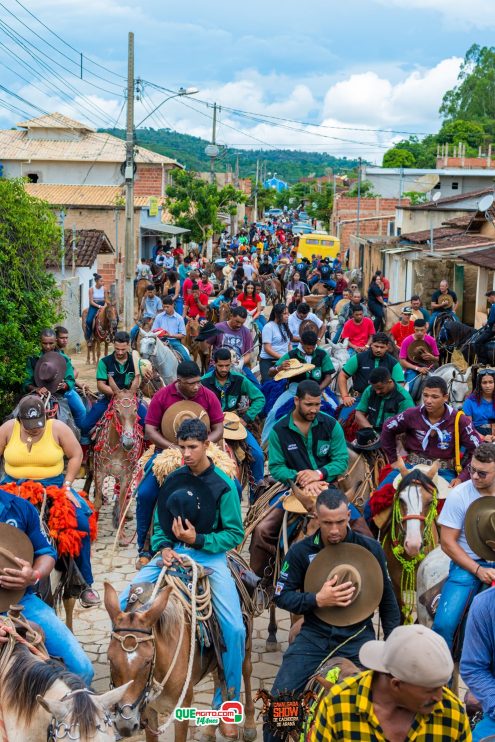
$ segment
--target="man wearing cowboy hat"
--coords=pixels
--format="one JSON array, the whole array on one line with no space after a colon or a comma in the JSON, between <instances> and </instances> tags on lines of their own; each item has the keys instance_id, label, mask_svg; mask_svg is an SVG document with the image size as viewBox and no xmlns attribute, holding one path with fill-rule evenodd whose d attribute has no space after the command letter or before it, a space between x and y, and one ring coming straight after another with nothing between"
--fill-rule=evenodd
<instances>
[{"instance_id":1,"label":"man wearing cowboy hat","mask_svg":"<svg viewBox=\"0 0 495 742\"><path fill-rule=\"evenodd\" d=\"M217 397L224 413L237 412L247 422L253 422L262 411L265 404L265 398L262 392L247 377L232 370L232 357L228 348L219 348L213 353L214 366L213 370L204 375L201 380L203 386L213 392ZM254 435L247 429L245 438L253 460L250 466L253 482L251 495L254 495L254 490L264 479L264 454ZM242 403L244 410L240 409Z\"/></svg>"},{"instance_id":2,"label":"man wearing cowboy hat","mask_svg":"<svg viewBox=\"0 0 495 742\"><path fill-rule=\"evenodd\" d=\"M326 351L317 346L318 336L312 330L305 330L302 334L299 344L289 352L278 359L274 367L269 370L269 375L277 381L284 379L290 379L292 383L310 379L317 381L321 390L325 389L330 383L335 370L330 357ZM294 360L299 361L299 366L295 363L290 362Z\"/></svg>"},{"instance_id":3,"label":"man wearing cowboy hat","mask_svg":"<svg viewBox=\"0 0 495 742\"><path fill-rule=\"evenodd\" d=\"M438 318L440 314L447 314L457 321L459 321L455 313L458 301L456 293L452 290L449 289L448 281L444 278L439 285L439 289L433 292L431 299L431 308L432 312L430 317L429 326L433 331L436 319Z\"/></svg>"},{"instance_id":4,"label":"man wearing cowboy hat","mask_svg":"<svg viewBox=\"0 0 495 742\"><path fill-rule=\"evenodd\" d=\"M417 464L431 465L435 460L440 460L440 475L449 481L452 487L470 478L468 466L471 457L481 441L470 418L463 414L458 417L458 413L448 402L449 398L447 385L443 377L431 376L426 379L423 389L423 403L419 406L412 407L384 422L381 434L381 447L393 469L401 469L404 463L397 453L398 436L404 433L403 445L407 453L406 466L410 468ZM383 479L382 485L393 482L397 472L393 471ZM460 464L462 471L456 472L457 460L460 456L461 447L464 452Z\"/></svg>"},{"instance_id":5,"label":"man wearing cowboy hat","mask_svg":"<svg viewBox=\"0 0 495 742\"><path fill-rule=\"evenodd\" d=\"M326 323L324 322L311 311L309 305L302 301L297 307L296 311L290 314L288 323L289 329L292 334L294 344L295 343L299 343L301 339L299 334L300 330L300 326L303 321L309 320L315 323L318 329L318 339L322 339L324 337L326 329Z\"/></svg>"},{"instance_id":6,"label":"man wearing cowboy hat","mask_svg":"<svg viewBox=\"0 0 495 742\"><path fill-rule=\"evenodd\" d=\"M344 494L332 486L320 494L316 502L316 517L319 528L315 533L292 545L286 555L275 590L276 606L305 617L301 630L285 654L272 689L272 695L285 690L297 694L303 690L308 679L328 656L334 652L359 664L359 651L365 642L376 639L372 621L373 613L378 607L385 638L400 624L400 613L387 570L385 555L379 543L352 531L349 526L350 513L349 504ZM265 731L264 742L271 742L274 738Z\"/></svg>"},{"instance_id":7,"label":"man wearing cowboy hat","mask_svg":"<svg viewBox=\"0 0 495 742\"><path fill-rule=\"evenodd\" d=\"M57 616L54 610L44 602L36 593L41 579L48 578L54 567L57 557L56 551L41 528L39 515L35 507L27 501L0 488L0 544L4 550L0 556L0 614L8 611L10 605L22 603L24 618L40 625L45 635L45 645L51 656L61 658L68 669L83 678L89 687L93 676L93 667L73 634ZM2 633L0 629L0 647L2 642Z\"/></svg>"},{"instance_id":8,"label":"man wearing cowboy hat","mask_svg":"<svg viewBox=\"0 0 495 742\"><path fill-rule=\"evenodd\" d=\"M474 596L486 585L491 586L495 578L495 552L482 544L478 533L477 514L476 508L487 506L495 507L495 444L482 442L473 455L470 467L470 479L454 488L446 500L437 521L442 527L440 533L440 541L442 549L452 560L448 578L443 587L433 625L433 629L443 636L451 650L454 642L454 636ZM476 507L471 508L472 503L477 503Z\"/></svg>"},{"instance_id":9,"label":"man wearing cowboy hat","mask_svg":"<svg viewBox=\"0 0 495 742\"><path fill-rule=\"evenodd\" d=\"M361 647L359 655L360 663L369 670L337 682L322 699L318 707L311 739L320 742L334 742L338 740L371 740L376 741L407 740L449 742L471 742L469 719L461 702L447 686L454 668L448 648L442 638L424 625L399 626L383 641L368 641Z\"/></svg>"},{"instance_id":10,"label":"man wearing cowboy hat","mask_svg":"<svg viewBox=\"0 0 495 742\"><path fill-rule=\"evenodd\" d=\"M403 386L396 383L387 368L379 367L372 370L369 377L369 385L365 390L358 403L355 413L355 421L360 429L373 429L380 434L384 421L415 405L409 393Z\"/></svg>"},{"instance_id":11,"label":"man wearing cowboy hat","mask_svg":"<svg viewBox=\"0 0 495 742\"><path fill-rule=\"evenodd\" d=\"M462 676L470 691L481 704L483 712L483 717L473 730L473 742L482 742L482 740L492 740L495 731L495 589L483 589L474 599L469 610L464 636L464 640L460 665ZM466 536L470 547L486 559L495 558L495 497L487 496L474 501L468 511L466 521Z\"/></svg>"},{"instance_id":12,"label":"man wearing cowboy hat","mask_svg":"<svg viewBox=\"0 0 495 742\"><path fill-rule=\"evenodd\" d=\"M400 346L399 359L401 365L405 371L405 376L406 382L412 381L419 374L427 374L432 368L437 366L439 359L439 352L435 338L427 333L427 322L423 319L415 319L413 334L405 338Z\"/></svg>"},{"instance_id":13,"label":"man wearing cowboy hat","mask_svg":"<svg viewBox=\"0 0 495 742\"><path fill-rule=\"evenodd\" d=\"M495 290L493 289L485 293L487 300L490 305L490 309L488 315L487 322L482 329L474 345L475 350L478 357L478 362L481 363L491 364L493 361L493 352L487 350L486 344L495 340Z\"/></svg>"},{"instance_id":14,"label":"man wearing cowboy hat","mask_svg":"<svg viewBox=\"0 0 495 742\"><path fill-rule=\"evenodd\" d=\"M145 437L155 445L155 452L147 464L144 477L138 488L136 513L137 529L138 565L146 564L151 554L145 550L146 537L151 523L153 511L158 497L159 486L152 469L152 464L157 455L164 449L177 447L176 430L179 419L178 413L184 408L193 406L195 412L191 416L197 416L197 410L204 411L209 420L210 430L208 439L213 442L221 441L223 434L223 413L219 400L213 392L202 385L199 367L192 361L182 361L177 368L177 381L159 390L151 400L146 416L145 425ZM165 426L163 422L167 412L172 416L172 425ZM180 405L177 415L173 416L175 405Z\"/></svg>"}]
</instances>

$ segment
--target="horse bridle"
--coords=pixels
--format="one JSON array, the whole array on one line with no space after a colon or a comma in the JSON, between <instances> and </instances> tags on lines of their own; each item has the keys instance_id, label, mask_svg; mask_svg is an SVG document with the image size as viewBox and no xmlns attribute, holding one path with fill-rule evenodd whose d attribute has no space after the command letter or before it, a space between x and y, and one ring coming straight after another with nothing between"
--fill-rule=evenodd
<instances>
[{"instance_id":1,"label":"horse bridle","mask_svg":"<svg viewBox=\"0 0 495 742\"><path fill-rule=\"evenodd\" d=\"M79 723L73 724L67 724L64 720L69 712L60 720L53 716L47 729L47 742L55 742L66 739L75 741L81 739L78 732L76 736L71 732L79 727ZM95 695L92 691L86 688L82 688L65 694L60 700L62 701L70 699L74 695L80 693L86 693L90 695ZM113 727L113 721L108 711L103 710L103 723L109 727ZM102 731L101 724L96 724L96 729Z\"/></svg>"},{"instance_id":2,"label":"horse bridle","mask_svg":"<svg viewBox=\"0 0 495 742\"><path fill-rule=\"evenodd\" d=\"M135 651L140 643L151 641L153 642L153 656L147 680L143 689L134 702L116 706L116 711L123 720L130 720L132 717L132 713L136 708L140 713L148 701L153 681L157 655L155 635L153 629L125 628L118 628L112 627L111 637L118 641L123 651L129 654ZM134 645L130 647L125 644L128 638L134 639ZM144 636L138 637L134 634L143 634ZM125 634L119 637L120 632ZM124 714L125 709L129 715ZM111 687L114 687L113 682L111 682Z\"/></svg>"}]
</instances>

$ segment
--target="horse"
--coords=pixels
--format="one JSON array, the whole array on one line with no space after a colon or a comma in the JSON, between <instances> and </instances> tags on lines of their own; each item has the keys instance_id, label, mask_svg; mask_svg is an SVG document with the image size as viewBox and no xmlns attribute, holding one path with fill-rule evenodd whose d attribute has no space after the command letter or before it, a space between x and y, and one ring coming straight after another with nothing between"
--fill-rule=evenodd
<instances>
[{"instance_id":1,"label":"horse","mask_svg":"<svg viewBox=\"0 0 495 742\"><path fill-rule=\"evenodd\" d=\"M140 329L139 334L140 341L138 350L143 359L150 360L154 370L158 373L166 386L176 380L177 376L178 357L171 347L161 341L154 332L146 332Z\"/></svg>"},{"instance_id":2,"label":"horse","mask_svg":"<svg viewBox=\"0 0 495 742\"><path fill-rule=\"evenodd\" d=\"M107 409L97 427L96 441L94 445L95 509L99 512L103 499L103 489L105 478L112 476L119 484L119 499L115 501L113 516L113 524L117 527L127 499L130 494L130 487L135 466L143 451L143 431L137 416L138 401L137 396L126 390L119 390L110 401Z\"/></svg>"},{"instance_id":3,"label":"horse","mask_svg":"<svg viewBox=\"0 0 495 742\"><path fill-rule=\"evenodd\" d=\"M137 300L138 310L141 306L142 300L146 293L148 285L150 285L150 280L146 279L139 279L136 284L135 293Z\"/></svg>"},{"instance_id":4,"label":"horse","mask_svg":"<svg viewBox=\"0 0 495 742\"><path fill-rule=\"evenodd\" d=\"M474 345L478 339L482 330L480 329L476 330L470 326L457 321L448 316L442 326L438 334L438 346L442 357L449 360L455 350L460 351L468 364L473 364L476 359L476 351ZM492 366L495 362L495 341L489 341L483 345Z\"/></svg>"},{"instance_id":5,"label":"horse","mask_svg":"<svg viewBox=\"0 0 495 742\"><path fill-rule=\"evenodd\" d=\"M109 343L113 342L114 337L117 330L119 318L117 308L115 303L108 303L97 312L94 322L92 340L87 343L87 356L86 363L90 365L90 354L92 354L92 363L96 364L99 360L101 356L101 344L104 343L104 354L108 356L108 349ZM82 314L82 326L84 332L86 329L86 320L88 309L85 309Z\"/></svg>"},{"instance_id":6,"label":"horse","mask_svg":"<svg viewBox=\"0 0 495 742\"><path fill-rule=\"evenodd\" d=\"M83 742L110 742L116 738L111 717L109 711L122 699L127 689L126 685L100 695L91 694L77 675L69 672L57 662L50 659L38 650L35 654L23 643L14 643L9 658L4 660L6 649L2 652L3 665L0 680L0 739L4 742L43 742L66 739Z\"/></svg>"},{"instance_id":7,"label":"horse","mask_svg":"<svg viewBox=\"0 0 495 742\"><path fill-rule=\"evenodd\" d=\"M217 667L214 649L199 646L183 605L174 587L168 586L159 592L156 598L136 611L128 612L121 611L116 591L108 582L104 583L104 602L113 626L108 652L112 682L116 686L132 678L132 688L124 693L124 705L117 707L115 723L117 730L124 736L134 735L144 722L147 742L152 742L158 738L157 721L158 712L173 711L177 706L192 707L194 686ZM256 736L254 716L254 705L251 692L251 670L252 619L248 618L246 634L246 651L242 669L245 693L245 724L243 732L244 740L254 740ZM185 742L187 736L188 720L175 722L175 742Z\"/></svg>"},{"instance_id":8,"label":"horse","mask_svg":"<svg viewBox=\"0 0 495 742\"><path fill-rule=\"evenodd\" d=\"M267 301L274 305L278 302L283 302L284 298L284 294L280 280L276 277L272 275L260 276L260 285L263 293L265 294Z\"/></svg>"},{"instance_id":9,"label":"horse","mask_svg":"<svg viewBox=\"0 0 495 742\"><path fill-rule=\"evenodd\" d=\"M402 469L402 477L394 497L388 522L380 529L380 537L387 561L388 569L393 588L403 616L403 623L413 623L413 610L415 602L416 575L419 564L428 553L434 549L438 542L438 534L435 522L437 511L437 495L433 479L439 468L438 461L426 472L419 468L411 470Z\"/></svg>"},{"instance_id":10,"label":"horse","mask_svg":"<svg viewBox=\"0 0 495 742\"><path fill-rule=\"evenodd\" d=\"M166 278L166 271L163 266L158 266L154 263L151 264L151 269L153 277L153 283L155 287L158 296L161 297L163 293L163 286L165 282Z\"/></svg>"},{"instance_id":11,"label":"horse","mask_svg":"<svg viewBox=\"0 0 495 742\"><path fill-rule=\"evenodd\" d=\"M469 384L471 376L471 366L465 370L461 370L455 363L448 363L424 375L418 375L412 382L408 382L409 390L414 401L419 403L421 396L425 380L432 376L438 376L446 381L449 397L449 402L458 409L461 409L469 390Z\"/></svg>"}]
</instances>

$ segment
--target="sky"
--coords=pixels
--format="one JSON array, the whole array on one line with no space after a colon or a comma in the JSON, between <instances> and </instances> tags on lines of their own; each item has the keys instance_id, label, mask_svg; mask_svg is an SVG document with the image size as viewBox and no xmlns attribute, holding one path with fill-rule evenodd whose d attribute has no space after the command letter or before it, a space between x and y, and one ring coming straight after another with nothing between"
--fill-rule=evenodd
<instances>
[{"instance_id":1,"label":"sky","mask_svg":"<svg viewBox=\"0 0 495 742\"><path fill-rule=\"evenodd\" d=\"M471 44L492 45L495 31L495 0L297 0L252 0L242 4L235 0L182 0L178 2L108 0L21 0L0 0L0 128L9 128L22 120L55 110L96 127L125 125L125 85L129 30L135 33L135 77L141 80L134 121L138 125L156 107L163 104L144 124L156 128L167 127L207 139L211 138L213 101L219 103L217 143L237 147L282 147L358 157L380 164L384 151L409 133L435 133L441 124L438 112L444 92L455 85L463 56ZM196 95L164 100L181 87L199 89ZM82 52L83 80L79 79Z\"/></svg>"}]
</instances>

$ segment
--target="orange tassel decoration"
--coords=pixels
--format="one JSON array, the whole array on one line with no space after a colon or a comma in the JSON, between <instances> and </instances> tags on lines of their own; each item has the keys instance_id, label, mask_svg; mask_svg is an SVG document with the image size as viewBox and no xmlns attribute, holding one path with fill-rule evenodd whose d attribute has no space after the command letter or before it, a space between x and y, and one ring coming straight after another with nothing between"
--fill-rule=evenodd
<instances>
[{"instance_id":1,"label":"orange tassel decoration","mask_svg":"<svg viewBox=\"0 0 495 742\"><path fill-rule=\"evenodd\" d=\"M67 497L66 489L51 485L45 488L48 506L48 518L47 523L49 534L56 546L59 556L65 555L75 558L81 553L82 540L86 534L77 529L77 521L74 506ZM28 501L38 509L43 504L45 489L40 482L26 481L19 485L15 483L8 483L1 485L1 488L10 493ZM97 518L93 506L89 501L87 493L81 491L77 493L82 497L91 509L92 513L89 518L90 540L94 541L97 536Z\"/></svg>"}]
</instances>

